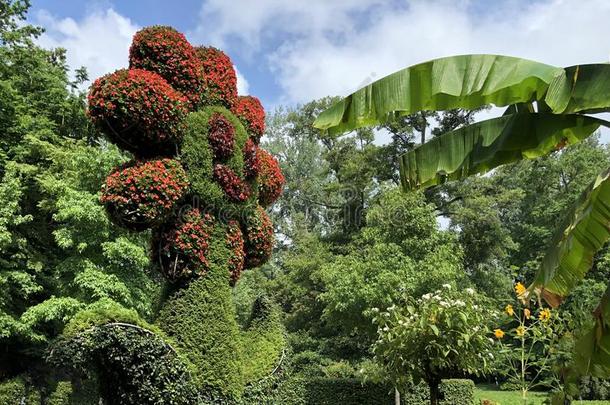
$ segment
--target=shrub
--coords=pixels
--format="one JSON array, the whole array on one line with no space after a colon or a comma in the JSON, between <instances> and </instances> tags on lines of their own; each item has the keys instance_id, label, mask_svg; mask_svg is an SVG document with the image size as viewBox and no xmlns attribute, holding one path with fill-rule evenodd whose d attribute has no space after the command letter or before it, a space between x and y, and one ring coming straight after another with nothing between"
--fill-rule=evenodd
<instances>
[{"instance_id":1,"label":"shrub","mask_svg":"<svg viewBox=\"0 0 610 405\"><path fill-rule=\"evenodd\" d=\"M40 393L29 385L22 377L19 376L14 378L0 382L0 404L12 404L35 405L39 405L41 401Z\"/></svg>"},{"instance_id":2,"label":"shrub","mask_svg":"<svg viewBox=\"0 0 610 405\"><path fill-rule=\"evenodd\" d=\"M193 377L199 390L211 399L222 400L240 397L244 387L241 363L242 359L239 332L229 285L229 272L227 266L227 260L229 253L224 238L226 231L222 226L216 226L211 241L209 257L210 269L205 277L193 280L185 287L174 293L166 302L160 312L157 323L161 328L177 342L177 347L194 366Z\"/></svg>"},{"instance_id":3,"label":"shrub","mask_svg":"<svg viewBox=\"0 0 610 405\"><path fill-rule=\"evenodd\" d=\"M251 96L239 96L235 104L232 109L233 113L242 121L252 139L258 144L265 130L265 114L264 109L258 98Z\"/></svg>"},{"instance_id":4,"label":"shrub","mask_svg":"<svg viewBox=\"0 0 610 405\"><path fill-rule=\"evenodd\" d=\"M251 189L250 185L239 177L232 169L225 165L221 164L215 164L213 173L214 179L220 186L230 201L237 202L245 202L251 195Z\"/></svg>"},{"instance_id":5,"label":"shrub","mask_svg":"<svg viewBox=\"0 0 610 405\"><path fill-rule=\"evenodd\" d=\"M213 47L195 47L196 54L203 66L204 78L204 86L202 98L202 102L207 105L222 105L228 108L233 106L237 98L237 80L236 73L231 60L225 53Z\"/></svg>"},{"instance_id":6,"label":"shrub","mask_svg":"<svg viewBox=\"0 0 610 405\"><path fill-rule=\"evenodd\" d=\"M277 160L268 152L261 148L258 149L258 158L260 162L260 171L258 179L259 193L259 202L261 206L266 207L270 206L282 195L285 179L282 173Z\"/></svg>"},{"instance_id":7,"label":"shrub","mask_svg":"<svg viewBox=\"0 0 610 405\"><path fill-rule=\"evenodd\" d=\"M174 206L185 194L188 188L188 181L186 173L178 161L170 159L148 161L133 161L122 167L118 168L108 176L102 188L101 202L104 204L111 219L118 224L133 230L141 230L146 229L165 220L171 212Z\"/></svg>"},{"instance_id":8,"label":"shrub","mask_svg":"<svg viewBox=\"0 0 610 405\"><path fill-rule=\"evenodd\" d=\"M97 79L92 86L88 98L88 113L95 125L119 146L140 156L149 156L162 155L175 150L174 145L180 141L184 127L184 121L187 111L187 102L183 95L175 90L159 74L139 69L122 69Z\"/></svg>"},{"instance_id":9,"label":"shrub","mask_svg":"<svg viewBox=\"0 0 610 405\"><path fill-rule=\"evenodd\" d=\"M268 215L264 209L259 206L253 215L247 218L245 226L245 247L246 257L244 267L248 269L263 265L270 257L274 243L274 234L273 225Z\"/></svg>"},{"instance_id":10,"label":"shrub","mask_svg":"<svg viewBox=\"0 0 610 405\"><path fill-rule=\"evenodd\" d=\"M197 209L189 209L172 223L163 227L155 238L153 249L158 250L154 256L158 257L161 272L168 280L173 281L206 274L209 268L208 253L210 240L215 220L210 214L203 214Z\"/></svg>"},{"instance_id":11,"label":"shrub","mask_svg":"<svg viewBox=\"0 0 610 405\"><path fill-rule=\"evenodd\" d=\"M222 113L216 112L210 118L208 124L209 127L208 140L213 151L216 159L225 160L233 154L235 142L235 129L232 124L228 121Z\"/></svg>"},{"instance_id":12,"label":"shrub","mask_svg":"<svg viewBox=\"0 0 610 405\"><path fill-rule=\"evenodd\" d=\"M249 137L243 149L244 163L244 175L246 179L256 178L259 174L261 166L260 160L258 156L258 147L254 141Z\"/></svg>"},{"instance_id":13,"label":"shrub","mask_svg":"<svg viewBox=\"0 0 610 405\"><path fill-rule=\"evenodd\" d=\"M174 88L186 95L194 107L199 106L203 84L203 67L196 55L194 49L183 34L168 26L151 26L138 31L134 36L129 52L129 60L130 68L143 69L157 73L170 83Z\"/></svg>"},{"instance_id":14,"label":"shrub","mask_svg":"<svg viewBox=\"0 0 610 405\"><path fill-rule=\"evenodd\" d=\"M579 386L581 399L592 400L605 400L610 399L610 380L587 376L582 378Z\"/></svg>"},{"instance_id":15,"label":"shrub","mask_svg":"<svg viewBox=\"0 0 610 405\"><path fill-rule=\"evenodd\" d=\"M473 381L468 379L447 379L441 381L439 387L441 395L440 405L473 405L475 400L475 386ZM401 392L401 401L406 405L418 405L430 402L429 387L424 382L410 387Z\"/></svg>"},{"instance_id":16,"label":"shrub","mask_svg":"<svg viewBox=\"0 0 610 405\"><path fill-rule=\"evenodd\" d=\"M226 241L229 250L228 267L230 273L231 285L235 285L240 276L244 266L245 255L244 250L244 238L238 221L230 220L227 227Z\"/></svg>"}]
</instances>

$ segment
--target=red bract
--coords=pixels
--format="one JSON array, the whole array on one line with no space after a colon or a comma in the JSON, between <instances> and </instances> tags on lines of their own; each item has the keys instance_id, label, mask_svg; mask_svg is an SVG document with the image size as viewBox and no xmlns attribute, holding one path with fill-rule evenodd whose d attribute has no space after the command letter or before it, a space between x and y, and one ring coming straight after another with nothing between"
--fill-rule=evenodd
<instances>
[{"instance_id":1,"label":"red bract","mask_svg":"<svg viewBox=\"0 0 610 405\"><path fill-rule=\"evenodd\" d=\"M244 176L248 179L254 178L259 175L260 167L260 161L258 157L258 147L250 137L246 143L243 149L244 163Z\"/></svg>"},{"instance_id":2,"label":"red bract","mask_svg":"<svg viewBox=\"0 0 610 405\"><path fill-rule=\"evenodd\" d=\"M274 234L272 222L264 209L259 206L253 215L247 219L245 230L245 250L246 256L244 268L253 268L259 266L268 261L271 255L274 243Z\"/></svg>"},{"instance_id":3,"label":"red bract","mask_svg":"<svg viewBox=\"0 0 610 405\"><path fill-rule=\"evenodd\" d=\"M285 179L281 171L278 161L268 152L261 148L258 151L258 156L260 163L260 170L258 179L259 191L259 202L263 207L267 207L274 203L279 198L282 193L285 182Z\"/></svg>"},{"instance_id":4,"label":"red bract","mask_svg":"<svg viewBox=\"0 0 610 405\"><path fill-rule=\"evenodd\" d=\"M211 116L208 123L209 127L208 139L216 159L226 159L232 155L235 143L235 129L231 123L225 118L223 114L217 112Z\"/></svg>"},{"instance_id":5,"label":"red bract","mask_svg":"<svg viewBox=\"0 0 610 405\"><path fill-rule=\"evenodd\" d=\"M221 104L228 108L233 106L237 98L237 80L235 71L231 59L223 52L213 47L196 47L196 54L203 66L204 78L204 86L202 98L202 104L215 105Z\"/></svg>"},{"instance_id":6,"label":"red bract","mask_svg":"<svg viewBox=\"0 0 610 405\"><path fill-rule=\"evenodd\" d=\"M221 164L216 164L214 167L213 174L214 178L219 184L228 198L234 202L244 202L251 196L251 189L248 183L244 182L231 168Z\"/></svg>"},{"instance_id":7,"label":"red bract","mask_svg":"<svg viewBox=\"0 0 610 405\"><path fill-rule=\"evenodd\" d=\"M215 219L211 214L203 214L197 209L190 209L177 221L162 232L157 243L159 262L161 270L170 281L203 275L209 270L208 252Z\"/></svg>"},{"instance_id":8,"label":"red bract","mask_svg":"<svg viewBox=\"0 0 610 405\"><path fill-rule=\"evenodd\" d=\"M194 107L199 105L203 83L203 67L196 55L194 49L184 36L170 27L160 26L151 26L138 31L134 36L129 52L129 58L130 68L144 69L155 72L163 77L176 89L186 95Z\"/></svg>"},{"instance_id":9,"label":"red bract","mask_svg":"<svg viewBox=\"0 0 610 405\"><path fill-rule=\"evenodd\" d=\"M97 79L92 86L88 98L88 113L94 123L116 144L140 156L152 156L175 150L173 145L180 141L184 127L184 120L187 113L187 103L185 98L171 87L162 77L155 73L139 69L123 69Z\"/></svg>"},{"instance_id":10,"label":"red bract","mask_svg":"<svg viewBox=\"0 0 610 405\"><path fill-rule=\"evenodd\" d=\"M237 221L231 220L228 224L227 236L226 242L230 252L229 254L228 265L230 274L231 282L234 285L238 280L243 269L245 257L244 248L244 241L243 234Z\"/></svg>"},{"instance_id":11,"label":"red bract","mask_svg":"<svg viewBox=\"0 0 610 405\"><path fill-rule=\"evenodd\" d=\"M244 124L249 134L254 140L258 144L265 130L265 114L264 109L258 98L251 96L239 96L232 110L232 112L240 118Z\"/></svg>"},{"instance_id":12,"label":"red bract","mask_svg":"<svg viewBox=\"0 0 610 405\"><path fill-rule=\"evenodd\" d=\"M134 230L143 230L163 221L173 209L175 203L183 197L188 188L187 175L179 162L171 159L165 159L142 162L133 162L124 168L118 168L108 176L102 188L101 201L105 206L111 218L119 224Z\"/></svg>"}]
</instances>

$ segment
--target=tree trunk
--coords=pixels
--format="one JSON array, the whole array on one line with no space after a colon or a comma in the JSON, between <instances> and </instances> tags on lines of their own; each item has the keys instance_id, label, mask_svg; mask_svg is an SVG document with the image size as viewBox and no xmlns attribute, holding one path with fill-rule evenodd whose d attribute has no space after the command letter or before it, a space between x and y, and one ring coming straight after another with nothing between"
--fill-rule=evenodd
<instances>
[{"instance_id":1,"label":"tree trunk","mask_svg":"<svg viewBox=\"0 0 610 405\"><path fill-rule=\"evenodd\" d=\"M433 405L438 405L441 398L440 397L440 388L439 390L440 380L438 379L433 379L428 381L428 383L430 391L430 404Z\"/></svg>"},{"instance_id":2,"label":"tree trunk","mask_svg":"<svg viewBox=\"0 0 610 405\"><path fill-rule=\"evenodd\" d=\"M395 405L400 405L401 401L400 403L400 393L396 387L395 390Z\"/></svg>"}]
</instances>

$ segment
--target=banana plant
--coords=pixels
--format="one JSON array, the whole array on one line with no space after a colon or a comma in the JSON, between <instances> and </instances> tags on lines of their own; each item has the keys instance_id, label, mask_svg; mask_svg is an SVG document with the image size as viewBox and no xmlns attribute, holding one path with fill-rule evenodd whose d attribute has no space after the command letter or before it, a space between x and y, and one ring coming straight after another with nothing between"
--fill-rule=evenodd
<instances>
[{"instance_id":1,"label":"banana plant","mask_svg":"<svg viewBox=\"0 0 610 405\"><path fill-rule=\"evenodd\" d=\"M610 128L610 122L590 114L610 111L610 64L585 64L563 68L514 57L495 55L463 55L437 59L403 69L368 85L341 100L319 115L313 126L335 136L361 127L378 125L404 115L430 110L473 109L492 104L498 107L506 107L503 115L453 130L432 139L400 157L401 184L405 191L424 188L487 172L501 165L524 159L532 159L576 143L588 137L602 126ZM594 255L610 239L610 168L595 179L567 214L552 240L528 293L541 295L552 307L558 306L591 267ZM581 373L602 376L610 375L610 286L594 314L595 326L578 341L575 369Z\"/></svg>"}]
</instances>

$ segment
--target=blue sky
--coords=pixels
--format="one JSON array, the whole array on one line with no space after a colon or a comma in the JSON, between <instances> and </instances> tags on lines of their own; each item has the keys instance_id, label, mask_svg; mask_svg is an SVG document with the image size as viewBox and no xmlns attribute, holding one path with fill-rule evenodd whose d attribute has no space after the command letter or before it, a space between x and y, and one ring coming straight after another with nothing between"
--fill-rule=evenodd
<instances>
[{"instance_id":1,"label":"blue sky","mask_svg":"<svg viewBox=\"0 0 610 405\"><path fill-rule=\"evenodd\" d=\"M220 47L230 55L238 71L240 92L259 96L268 111L280 105L302 103L327 95L346 95L362 85L406 66L441 56L468 53L497 53L523 57L562 66L580 63L607 62L610 56L610 0L451 0L182 0L178 1L156 0L34 0L28 20L48 29L39 42L45 46L62 46L68 50L68 63L75 68L85 64L92 78L127 65L127 51L134 32L141 27L155 24L170 25L183 32L192 43Z\"/></svg>"}]
</instances>

